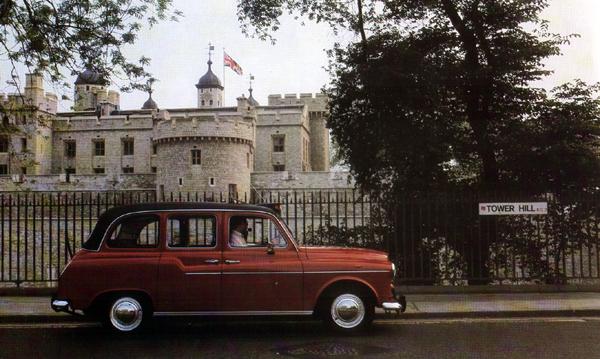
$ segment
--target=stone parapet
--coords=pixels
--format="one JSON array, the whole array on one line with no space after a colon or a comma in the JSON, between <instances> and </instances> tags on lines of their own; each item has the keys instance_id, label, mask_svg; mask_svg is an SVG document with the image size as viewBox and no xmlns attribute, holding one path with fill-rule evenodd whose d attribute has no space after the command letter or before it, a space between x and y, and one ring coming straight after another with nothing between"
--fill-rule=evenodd
<instances>
[{"instance_id":1,"label":"stone parapet","mask_svg":"<svg viewBox=\"0 0 600 359\"><path fill-rule=\"evenodd\" d=\"M215 113L198 115L171 114L168 120L162 120L155 124L153 135L153 141L159 142L171 141L181 139L221 139L246 142L253 145L255 134L255 118L245 119L237 113L231 114L223 114Z\"/></svg>"},{"instance_id":2,"label":"stone parapet","mask_svg":"<svg viewBox=\"0 0 600 359\"><path fill-rule=\"evenodd\" d=\"M355 182L349 172L345 171L333 172L305 172L284 171L280 172L253 172L251 175L251 182L252 188L259 191L264 190L299 190L344 189L351 189L355 187Z\"/></svg>"},{"instance_id":3,"label":"stone parapet","mask_svg":"<svg viewBox=\"0 0 600 359\"><path fill-rule=\"evenodd\" d=\"M137 173L133 174L121 174L116 176L110 175L70 175L67 182L67 175L27 175L21 176L21 181L17 181L11 176L0 176L0 189L3 191L92 191L115 190L155 190L155 185L156 175L152 173Z\"/></svg>"}]
</instances>

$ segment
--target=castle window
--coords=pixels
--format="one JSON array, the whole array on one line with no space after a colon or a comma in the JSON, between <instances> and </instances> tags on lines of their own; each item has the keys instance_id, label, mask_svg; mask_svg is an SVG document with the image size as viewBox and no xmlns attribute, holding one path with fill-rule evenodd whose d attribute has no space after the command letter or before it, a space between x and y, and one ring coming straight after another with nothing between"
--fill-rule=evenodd
<instances>
[{"instance_id":1,"label":"castle window","mask_svg":"<svg viewBox=\"0 0 600 359\"><path fill-rule=\"evenodd\" d=\"M122 142L122 153L124 156L133 155L134 155L134 139L132 138L124 138Z\"/></svg>"},{"instance_id":2,"label":"castle window","mask_svg":"<svg viewBox=\"0 0 600 359\"><path fill-rule=\"evenodd\" d=\"M210 100L209 103L212 107L213 104L213 100Z\"/></svg>"},{"instance_id":3,"label":"castle window","mask_svg":"<svg viewBox=\"0 0 600 359\"><path fill-rule=\"evenodd\" d=\"M67 167L69 168L65 168L65 174L69 175L74 174L76 174L76 170L75 168Z\"/></svg>"},{"instance_id":4,"label":"castle window","mask_svg":"<svg viewBox=\"0 0 600 359\"><path fill-rule=\"evenodd\" d=\"M67 140L65 141L64 142L64 153L65 157L70 158L72 158L76 156L76 142L73 140Z\"/></svg>"},{"instance_id":5,"label":"castle window","mask_svg":"<svg viewBox=\"0 0 600 359\"><path fill-rule=\"evenodd\" d=\"M94 144L94 156L104 156L105 154L105 143L103 139L95 140L93 140Z\"/></svg>"},{"instance_id":6,"label":"castle window","mask_svg":"<svg viewBox=\"0 0 600 359\"><path fill-rule=\"evenodd\" d=\"M9 146L9 140L7 136L0 136L0 153L4 153L8 152Z\"/></svg>"},{"instance_id":7,"label":"castle window","mask_svg":"<svg viewBox=\"0 0 600 359\"><path fill-rule=\"evenodd\" d=\"M27 168L25 167L21 167L21 172L23 175L27 174Z\"/></svg>"},{"instance_id":8,"label":"castle window","mask_svg":"<svg viewBox=\"0 0 600 359\"><path fill-rule=\"evenodd\" d=\"M215 187L215 179L214 177L210 177L209 180L209 186L213 187L214 185Z\"/></svg>"},{"instance_id":9,"label":"castle window","mask_svg":"<svg viewBox=\"0 0 600 359\"><path fill-rule=\"evenodd\" d=\"M274 135L273 137L272 135L273 145L273 152L284 152L285 150L285 135Z\"/></svg>"},{"instance_id":10,"label":"castle window","mask_svg":"<svg viewBox=\"0 0 600 359\"><path fill-rule=\"evenodd\" d=\"M27 150L27 138L25 137L23 138L21 138L21 152L26 152Z\"/></svg>"},{"instance_id":11,"label":"castle window","mask_svg":"<svg viewBox=\"0 0 600 359\"><path fill-rule=\"evenodd\" d=\"M246 153L247 167L248 168L250 168L250 153Z\"/></svg>"},{"instance_id":12,"label":"castle window","mask_svg":"<svg viewBox=\"0 0 600 359\"><path fill-rule=\"evenodd\" d=\"M0 164L0 175L6 175L10 174L8 172L8 165L4 164Z\"/></svg>"},{"instance_id":13,"label":"castle window","mask_svg":"<svg viewBox=\"0 0 600 359\"><path fill-rule=\"evenodd\" d=\"M156 166L152 166L151 168L151 172L153 173L157 173L157 167Z\"/></svg>"},{"instance_id":14,"label":"castle window","mask_svg":"<svg viewBox=\"0 0 600 359\"><path fill-rule=\"evenodd\" d=\"M183 178L179 177L181 178L178 178L178 182L179 186L183 186Z\"/></svg>"},{"instance_id":15,"label":"castle window","mask_svg":"<svg viewBox=\"0 0 600 359\"><path fill-rule=\"evenodd\" d=\"M203 99L201 102L202 107L203 106L205 106L205 102Z\"/></svg>"},{"instance_id":16,"label":"castle window","mask_svg":"<svg viewBox=\"0 0 600 359\"><path fill-rule=\"evenodd\" d=\"M134 168L132 167L123 167L122 169L122 173L134 173Z\"/></svg>"},{"instance_id":17,"label":"castle window","mask_svg":"<svg viewBox=\"0 0 600 359\"><path fill-rule=\"evenodd\" d=\"M192 161L192 165L201 165L201 150L197 149L192 149L191 152Z\"/></svg>"},{"instance_id":18,"label":"castle window","mask_svg":"<svg viewBox=\"0 0 600 359\"><path fill-rule=\"evenodd\" d=\"M105 174L105 168L94 168L94 173L97 174Z\"/></svg>"},{"instance_id":19,"label":"castle window","mask_svg":"<svg viewBox=\"0 0 600 359\"><path fill-rule=\"evenodd\" d=\"M155 155L157 154L157 146L158 145L154 144L152 150L152 154Z\"/></svg>"},{"instance_id":20,"label":"castle window","mask_svg":"<svg viewBox=\"0 0 600 359\"><path fill-rule=\"evenodd\" d=\"M277 172L281 171L285 171L285 165L281 165L280 164L276 165L273 165L273 170Z\"/></svg>"}]
</instances>

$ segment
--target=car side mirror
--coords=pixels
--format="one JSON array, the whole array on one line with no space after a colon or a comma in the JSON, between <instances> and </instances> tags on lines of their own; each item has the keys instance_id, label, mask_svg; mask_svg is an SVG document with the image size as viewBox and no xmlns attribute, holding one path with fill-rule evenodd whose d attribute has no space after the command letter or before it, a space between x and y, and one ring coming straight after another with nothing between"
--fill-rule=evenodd
<instances>
[{"instance_id":1,"label":"car side mirror","mask_svg":"<svg viewBox=\"0 0 600 359\"><path fill-rule=\"evenodd\" d=\"M274 247L273 244L269 243L267 246L266 254L267 253L269 255L274 255L275 253Z\"/></svg>"}]
</instances>

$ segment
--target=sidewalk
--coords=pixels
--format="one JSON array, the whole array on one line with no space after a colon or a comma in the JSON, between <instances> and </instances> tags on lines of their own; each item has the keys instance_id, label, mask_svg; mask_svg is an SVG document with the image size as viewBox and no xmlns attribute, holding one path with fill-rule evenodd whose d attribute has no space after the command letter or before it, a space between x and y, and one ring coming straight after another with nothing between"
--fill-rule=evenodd
<instances>
[{"instance_id":1,"label":"sidewalk","mask_svg":"<svg viewBox=\"0 0 600 359\"><path fill-rule=\"evenodd\" d=\"M399 318L466 318L489 317L524 317L547 316L600 316L600 293L584 292L572 292L568 293L513 293L491 294L447 294L407 295L407 310ZM84 318L63 313L56 313L50 307L50 297L24 297L0 297L0 323L15 322L51 322L80 321ZM386 318L382 310L377 310L377 318Z\"/></svg>"}]
</instances>

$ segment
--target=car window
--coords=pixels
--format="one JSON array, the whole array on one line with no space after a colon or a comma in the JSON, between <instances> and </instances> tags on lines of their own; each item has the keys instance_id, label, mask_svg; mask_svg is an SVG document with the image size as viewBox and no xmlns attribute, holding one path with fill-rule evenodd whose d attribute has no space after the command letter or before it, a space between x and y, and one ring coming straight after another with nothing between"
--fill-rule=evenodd
<instances>
[{"instance_id":1,"label":"car window","mask_svg":"<svg viewBox=\"0 0 600 359\"><path fill-rule=\"evenodd\" d=\"M255 216L234 216L230 218L229 229L229 245L232 247L265 247L271 244L275 247L286 247L287 243L278 226L272 219Z\"/></svg>"},{"instance_id":2,"label":"car window","mask_svg":"<svg viewBox=\"0 0 600 359\"><path fill-rule=\"evenodd\" d=\"M153 248L157 247L159 240L159 217L155 215L143 215L137 216L128 217L120 221L118 225L113 230L107 241L108 246L114 248Z\"/></svg>"},{"instance_id":3,"label":"car window","mask_svg":"<svg viewBox=\"0 0 600 359\"><path fill-rule=\"evenodd\" d=\"M181 247L185 248L192 247L216 247L216 217L207 215L176 215L169 217L167 224L167 242L169 247Z\"/></svg>"}]
</instances>

